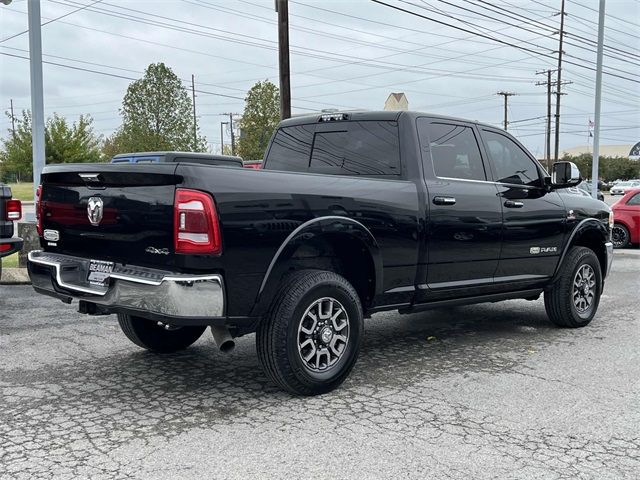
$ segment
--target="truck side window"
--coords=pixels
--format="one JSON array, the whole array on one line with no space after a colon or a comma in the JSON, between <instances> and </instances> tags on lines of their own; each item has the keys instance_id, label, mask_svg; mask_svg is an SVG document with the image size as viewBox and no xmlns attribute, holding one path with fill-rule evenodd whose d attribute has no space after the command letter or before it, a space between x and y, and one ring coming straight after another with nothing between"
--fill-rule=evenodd
<instances>
[{"instance_id":1,"label":"truck side window","mask_svg":"<svg viewBox=\"0 0 640 480\"><path fill-rule=\"evenodd\" d=\"M485 141L490 159L492 162L496 172L497 181L503 183L536 186L540 186L540 176L538 168L532 159L524 152L520 146L504 135L491 131L483 130L483 137Z\"/></svg>"},{"instance_id":2,"label":"truck side window","mask_svg":"<svg viewBox=\"0 0 640 480\"><path fill-rule=\"evenodd\" d=\"M307 172L309 164L313 139L313 134L315 130L315 124L308 124L289 127L285 127L278 129L268 152L265 162L265 167L270 170L276 170L300 172Z\"/></svg>"},{"instance_id":3,"label":"truck side window","mask_svg":"<svg viewBox=\"0 0 640 480\"><path fill-rule=\"evenodd\" d=\"M433 164L434 172L437 177L473 180L486 180L486 175L476 136L471 128L460 125L440 123L431 123L426 119L420 118L417 123L422 149L430 151Z\"/></svg>"},{"instance_id":4,"label":"truck side window","mask_svg":"<svg viewBox=\"0 0 640 480\"><path fill-rule=\"evenodd\" d=\"M309 166L309 172L353 176L397 176L401 174L399 149L398 128L396 122L382 121L367 121L357 122L350 122L338 123L327 128L319 127L315 134L313 149Z\"/></svg>"}]
</instances>

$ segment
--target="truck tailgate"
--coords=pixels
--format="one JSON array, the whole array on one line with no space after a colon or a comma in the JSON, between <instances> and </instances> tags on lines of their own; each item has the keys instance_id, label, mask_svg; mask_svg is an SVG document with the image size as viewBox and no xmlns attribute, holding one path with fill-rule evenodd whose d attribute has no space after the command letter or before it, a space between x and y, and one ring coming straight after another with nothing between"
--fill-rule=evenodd
<instances>
[{"instance_id":1,"label":"truck tailgate","mask_svg":"<svg viewBox=\"0 0 640 480\"><path fill-rule=\"evenodd\" d=\"M167 266L172 264L174 247L173 236L173 204L176 185L182 180L174 174L177 164L122 165L93 164L85 166L76 165L48 167L43 176L43 189L41 193L40 212L44 237L43 243L49 251L89 258L128 263L134 259L138 265Z\"/></svg>"}]
</instances>

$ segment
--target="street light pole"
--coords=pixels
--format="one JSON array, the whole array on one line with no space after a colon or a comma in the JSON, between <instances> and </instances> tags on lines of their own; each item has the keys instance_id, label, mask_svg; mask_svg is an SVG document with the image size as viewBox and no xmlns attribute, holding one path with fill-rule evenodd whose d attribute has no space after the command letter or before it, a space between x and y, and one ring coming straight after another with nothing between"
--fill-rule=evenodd
<instances>
[{"instance_id":1,"label":"street light pole","mask_svg":"<svg viewBox=\"0 0 640 480\"><path fill-rule=\"evenodd\" d=\"M29 38L30 64L31 105L32 115L32 143L33 165L33 187L34 201L36 196L36 190L41 181L41 174L45 164L45 127L43 93L42 52L40 3L39 0L28 0L28 16Z\"/></svg>"},{"instance_id":2,"label":"street light pole","mask_svg":"<svg viewBox=\"0 0 640 480\"><path fill-rule=\"evenodd\" d=\"M592 196L597 199L599 172L599 151L600 129L601 105L602 75L603 55L604 33L605 11L605 0L600 0L599 5L598 39L597 52L596 79L595 104L595 116L592 169Z\"/></svg>"}]
</instances>

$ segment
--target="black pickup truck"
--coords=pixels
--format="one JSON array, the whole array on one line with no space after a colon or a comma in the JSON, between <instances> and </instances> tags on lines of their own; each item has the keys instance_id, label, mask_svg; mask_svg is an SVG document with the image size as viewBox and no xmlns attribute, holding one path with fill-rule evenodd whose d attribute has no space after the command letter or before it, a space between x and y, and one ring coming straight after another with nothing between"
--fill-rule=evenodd
<instances>
[{"instance_id":1,"label":"black pickup truck","mask_svg":"<svg viewBox=\"0 0 640 480\"><path fill-rule=\"evenodd\" d=\"M20 200L12 199L12 192L9 186L0 184L0 278L2 271L2 258L17 252L21 250L23 243L23 239L14 237L14 223L22 218L22 206Z\"/></svg>"},{"instance_id":2,"label":"black pickup truck","mask_svg":"<svg viewBox=\"0 0 640 480\"><path fill-rule=\"evenodd\" d=\"M543 293L549 319L561 327L581 327L593 320L612 260L611 211L604 203L591 198L558 194L559 189L575 186L582 180L576 166L568 162L555 163L551 177L514 137L495 127L462 120L412 112L363 112L311 116L284 120L274 134L260 170L186 163L133 165L69 165L45 167L38 213L42 249L29 255L29 271L35 291L69 302L79 300L79 311L89 314L116 314L123 331L135 344L160 353L189 347L209 325L220 349L232 349L234 337L256 332L257 353L268 376L283 389L305 395L327 392L341 383L353 368L363 338L364 318L384 309L407 313L439 307L517 299L535 300Z\"/></svg>"}]
</instances>

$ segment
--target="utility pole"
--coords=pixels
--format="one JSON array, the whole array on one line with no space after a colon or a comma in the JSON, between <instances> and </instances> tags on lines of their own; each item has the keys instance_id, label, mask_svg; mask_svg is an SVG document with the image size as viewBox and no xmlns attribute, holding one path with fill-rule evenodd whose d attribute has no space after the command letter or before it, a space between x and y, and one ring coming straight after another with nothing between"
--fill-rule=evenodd
<instances>
[{"instance_id":1,"label":"utility pole","mask_svg":"<svg viewBox=\"0 0 640 480\"><path fill-rule=\"evenodd\" d=\"M516 95L516 94L512 92L508 92L502 91L501 92L497 92L497 95L502 95L504 98L504 127L505 131L507 131L508 119L508 97Z\"/></svg>"},{"instance_id":2,"label":"utility pole","mask_svg":"<svg viewBox=\"0 0 640 480\"><path fill-rule=\"evenodd\" d=\"M231 152L235 157L235 138L233 126L233 115L232 113L228 113L229 117L229 124L231 140Z\"/></svg>"},{"instance_id":3,"label":"utility pole","mask_svg":"<svg viewBox=\"0 0 640 480\"><path fill-rule=\"evenodd\" d=\"M548 79L544 82L537 82L536 85L546 85L547 89L547 117L545 135L545 157L548 172L551 172L551 129L552 107L552 74L554 70L549 69L545 71L537 72L535 74L546 74Z\"/></svg>"},{"instance_id":4,"label":"utility pole","mask_svg":"<svg viewBox=\"0 0 640 480\"><path fill-rule=\"evenodd\" d=\"M224 155L224 139L223 126L229 123L227 122L222 122L220 123L221 141L221 154Z\"/></svg>"},{"instance_id":5,"label":"utility pole","mask_svg":"<svg viewBox=\"0 0 640 480\"><path fill-rule=\"evenodd\" d=\"M191 75L192 79L192 93L193 115L193 135L194 147L193 145L194 151L197 147L197 131L196 108L196 104L195 85L194 74Z\"/></svg>"},{"instance_id":6,"label":"utility pole","mask_svg":"<svg viewBox=\"0 0 640 480\"><path fill-rule=\"evenodd\" d=\"M604 35L605 9L605 0L600 0L599 5L598 39L597 54L596 77L594 133L593 151L592 172L592 196L597 199L599 172L599 138L600 126L601 104L602 76L603 53Z\"/></svg>"},{"instance_id":7,"label":"utility pole","mask_svg":"<svg viewBox=\"0 0 640 480\"><path fill-rule=\"evenodd\" d=\"M560 21L559 42L557 76L556 102L555 123L555 150L554 157L555 161L558 161L559 155L560 121L560 114L561 92L562 80L561 82L563 46L565 9L565 0L562 0L561 5L561 11L560 13L561 17Z\"/></svg>"},{"instance_id":8,"label":"utility pole","mask_svg":"<svg viewBox=\"0 0 640 480\"><path fill-rule=\"evenodd\" d=\"M41 25L40 4L40 0L28 0L28 13L30 72L31 100L32 114L32 144L33 166L33 193L35 201L37 187L40 183L41 175L43 169L45 165L45 132L43 90L42 59Z\"/></svg>"},{"instance_id":9,"label":"utility pole","mask_svg":"<svg viewBox=\"0 0 640 480\"><path fill-rule=\"evenodd\" d=\"M13 104L13 100L11 98L10 100L10 109L11 113L12 131L12 136L14 140L16 135L15 130L15 120Z\"/></svg>"},{"instance_id":10,"label":"utility pole","mask_svg":"<svg viewBox=\"0 0 640 480\"><path fill-rule=\"evenodd\" d=\"M276 0L276 11L278 14L278 37L279 51L280 105L281 121L291 117L290 71L289 52L289 37L288 14L288 0Z\"/></svg>"}]
</instances>

